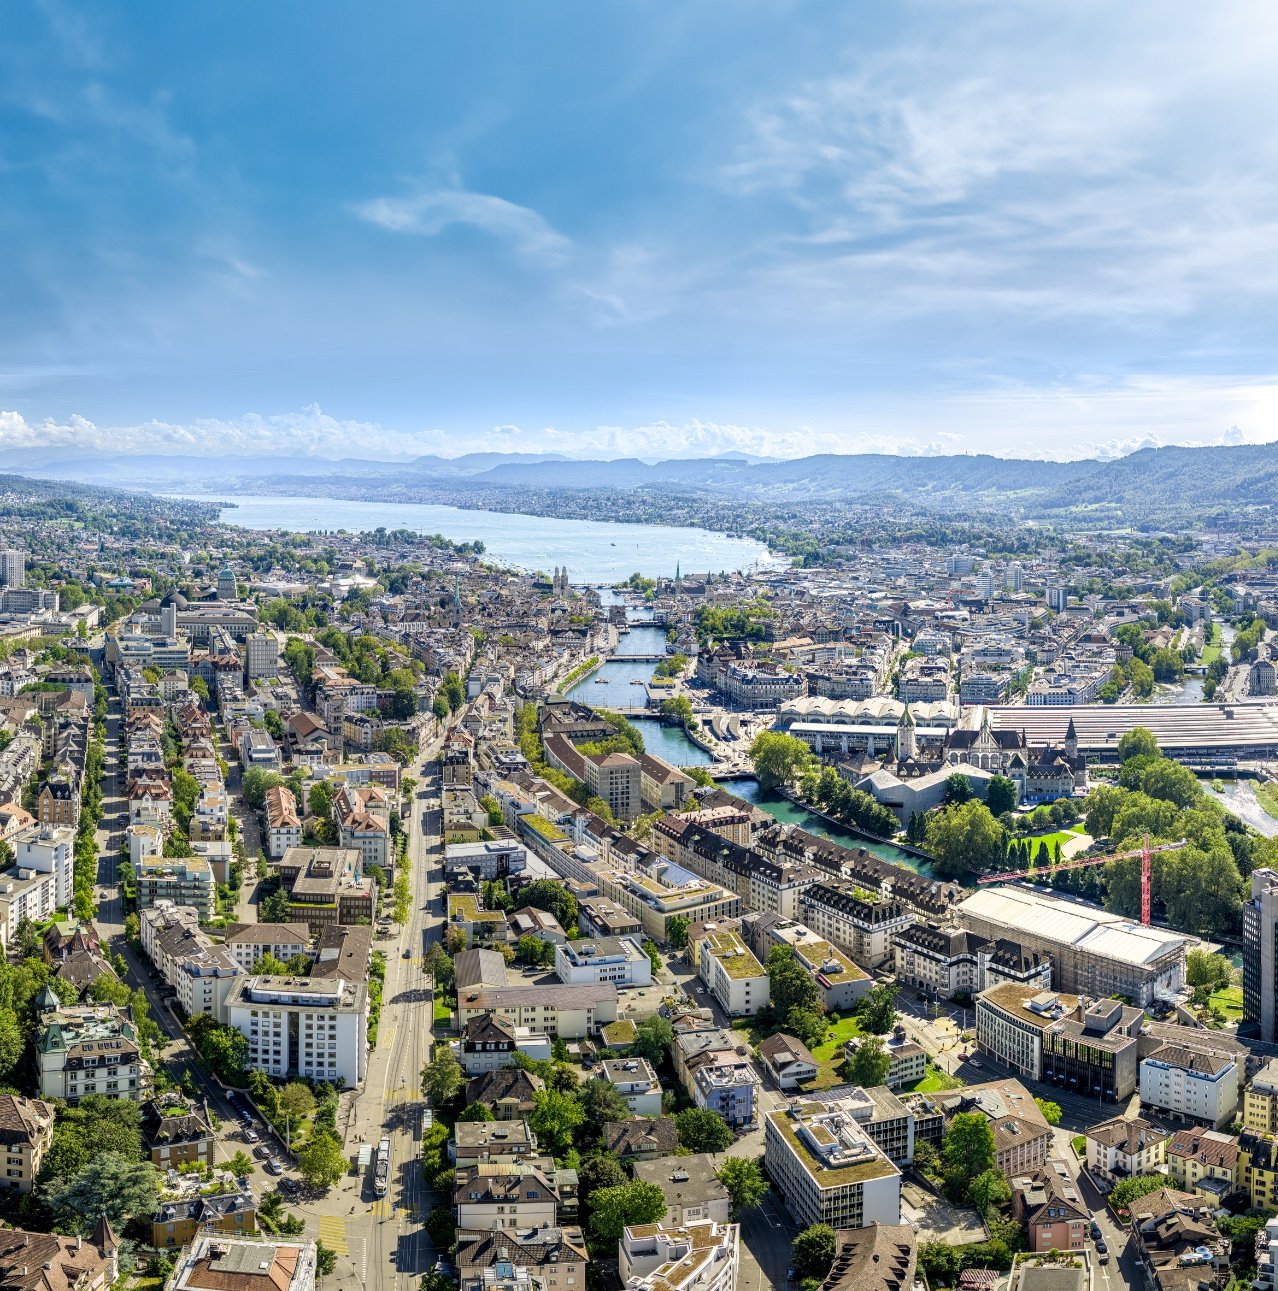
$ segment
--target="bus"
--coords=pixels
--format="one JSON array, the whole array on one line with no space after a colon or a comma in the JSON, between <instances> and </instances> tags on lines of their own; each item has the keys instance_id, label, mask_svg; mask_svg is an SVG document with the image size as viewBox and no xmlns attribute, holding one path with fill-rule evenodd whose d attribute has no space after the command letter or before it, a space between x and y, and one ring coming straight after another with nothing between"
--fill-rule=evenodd
<instances>
[{"instance_id":1,"label":"bus","mask_svg":"<svg viewBox=\"0 0 1278 1291\"><path fill-rule=\"evenodd\" d=\"M376 1155L374 1189L377 1196L385 1196L388 1190L391 1159L391 1146L389 1137L385 1137L380 1140Z\"/></svg>"}]
</instances>

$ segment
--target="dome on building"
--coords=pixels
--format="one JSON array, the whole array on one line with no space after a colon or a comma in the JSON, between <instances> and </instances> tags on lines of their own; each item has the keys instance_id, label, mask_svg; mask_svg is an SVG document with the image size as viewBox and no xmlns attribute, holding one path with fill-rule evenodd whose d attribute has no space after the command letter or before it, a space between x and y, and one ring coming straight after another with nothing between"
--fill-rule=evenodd
<instances>
[{"instance_id":1,"label":"dome on building","mask_svg":"<svg viewBox=\"0 0 1278 1291\"><path fill-rule=\"evenodd\" d=\"M160 602L161 607L173 606L179 610L185 610L188 606L187 598L179 591L174 590L165 595Z\"/></svg>"}]
</instances>

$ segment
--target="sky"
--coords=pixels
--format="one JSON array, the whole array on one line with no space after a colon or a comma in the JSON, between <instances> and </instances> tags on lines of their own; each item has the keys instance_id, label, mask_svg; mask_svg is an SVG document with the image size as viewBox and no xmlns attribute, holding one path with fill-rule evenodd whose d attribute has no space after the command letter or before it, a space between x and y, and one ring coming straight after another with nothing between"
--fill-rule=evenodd
<instances>
[{"instance_id":1,"label":"sky","mask_svg":"<svg viewBox=\"0 0 1278 1291\"><path fill-rule=\"evenodd\" d=\"M892 4L763 0L349 3L137 0L92 6L11 0L0 48L0 448L381 457L488 450L604 457L880 451L1068 458L1119 455L1150 444L1278 441L1278 9L1271 1L905 0Z\"/></svg>"}]
</instances>

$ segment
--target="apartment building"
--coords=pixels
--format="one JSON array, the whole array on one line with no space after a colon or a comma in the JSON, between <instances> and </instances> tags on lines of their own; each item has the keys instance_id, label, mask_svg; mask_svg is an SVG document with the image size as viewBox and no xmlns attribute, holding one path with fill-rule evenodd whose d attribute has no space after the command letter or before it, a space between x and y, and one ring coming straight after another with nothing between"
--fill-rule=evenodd
<instances>
[{"instance_id":1,"label":"apartment building","mask_svg":"<svg viewBox=\"0 0 1278 1291\"><path fill-rule=\"evenodd\" d=\"M577 939L555 945L555 971L561 981L570 984L602 983L610 982L620 988L648 986L652 981L652 961L635 936L609 938Z\"/></svg>"},{"instance_id":2,"label":"apartment building","mask_svg":"<svg viewBox=\"0 0 1278 1291\"><path fill-rule=\"evenodd\" d=\"M558 1216L559 1196L554 1181L544 1170L531 1164L517 1167L502 1163L478 1165L456 1172L453 1197L458 1229L472 1230L499 1229L522 1233L556 1226Z\"/></svg>"},{"instance_id":3,"label":"apartment building","mask_svg":"<svg viewBox=\"0 0 1278 1291\"><path fill-rule=\"evenodd\" d=\"M583 779L592 793L605 801L618 820L632 820L643 811L642 779L644 775L639 760L628 754L614 752L605 754L589 754L582 757Z\"/></svg>"},{"instance_id":4,"label":"apartment building","mask_svg":"<svg viewBox=\"0 0 1278 1291\"><path fill-rule=\"evenodd\" d=\"M163 1183L158 1207L151 1217L150 1242L155 1248L171 1250L187 1245L201 1232L243 1237L257 1233L257 1203L250 1187L240 1184L227 1170L215 1170L212 1179L206 1181L201 1174L177 1173L168 1176Z\"/></svg>"},{"instance_id":5,"label":"apartment building","mask_svg":"<svg viewBox=\"0 0 1278 1291\"><path fill-rule=\"evenodd\" d=\"M244 640L245 676L250 680L261 678L271 678L277 676L278 660L278 644L273 634L264 630L248 633Z\"/></svg>"},{"instance_id":6,"label":"apartment building","mask_svg":"<svg viewBox=\"0 0 1278 1291\"><path fill-rule=\"evenodd\" d=\"M811 975L827 1012L846 1012L867 994L873 983L871 976L856 964L840 949L802 924L773 914L748 915L742 920L741 933L764 966L773 948L779 945L789 946L797 960Z\"/></svg>"},{"instance_id":7,"label":"apartment building","mask_svg":"<svg viewBox=\"0 0 1278 1291\"><path fill-rule=\"evenodd\" d=\"M177 1266L166 1287L169 1291L317 1291L317 1250L315 1242L238 1238L218 1233L200 1233L178 1260Z\"/></svg>"},{"instance_id":8,"label":"apartment building","mask_svg":"<svg viewBox=\"0 0 1278 1291\"><path fill-rule=\"evenodd\" d=\"M1119 1116L1090 1127L1086 1132L1088 1169L1096 1177L1114 1184L1121 1179L1156 1173L1166 1164L1166 1150L1170 1135L1167 1131L1140 1117Z\"/></svg>"},{"instance_id":9,"label":"apartment building","mask_svg":"<svg viewBox=\"0 0 1278 1291\"><path fill-rule=\"evenodd\" d=\"M617 1020L617 987L611 983L575 985L554 985L479 986L459 990L457 1021L463 1027L473 1016L491 1013L503 1014L518 1026L533 1032L566 1039L576 1039L594 1035L604 1026Z\"/></svg>"},{"instance_id":10,"label":"apartment building","mask_svg":"<svg viewBox=\"0 0 1278 1291\"><path fill-rule=\"evenodd\" d=\"M302 829L295 798L288 786L276 785L267 791L264 809L266 824L266 849L268 857L275 859L282 858L290 847L300 846L302 841Z\"/></svg>"},{"instance_id":11,"label":"apartment building","mask_svg":"<svg viewBox=\"0 0 1278 1291\"><path fill-rule=\"evenodd\" d=\"M639 1056L621 1059L607 1059L601 1065L600 1078L611 1084L626 1101L633 1116L659 1117L662 1110L662 1089L655 1072L648 1060Z\"/></svg>"},{"instance_id":12,"label":"apartment building","mask_svg":"<svg viewBox=\"0 0 1278 1291\"><path fill-rule=\"evenodd\" d=\"M209 923L216 910L216 885L211 865L207 859L194 855L181 858L148 855L139 858L134 865L138 911L144 911L164 901L196 910L201 923Z\"/></svg>"},{"instance_id":13,"label":"apartment building","mask_svg":"<svg viewBox=\"0 0 1278 1291\"><path fill-rule=\"evenodd\" d=\"M368 998L366 985L336 977L328 978L251 976L238 978L227 999L227 1023L243 1033L249 1042L249 1066L278 1078L294 1074L347 1087L356 1087L366 1075Z\"/></svg>"},{"instance_id":14,"label":"apartment building","mask_svg":"<svg viewBox=\"0 0 1278 1291\"><path fill-rule=\"evenodd\" d=\"M3 1151L4 1175L0 1182L5 1190L29 1194L33 1190L46 1152L52 1142L55 1108L51 1103L10 1094L0 1094L0 1147Z\"/></svg>"},{"instance_id":15,"label":"apartment building","mask_svg":"<svg viewBox=\"0 0 1278 1291\"><path fill-rule=\"evenodd\" d=\"M737 932L710 924L689 943L689 952L696 962L700 978L729 1016L750 1016L767 1008L770 998L770 986L768 974Z\"/></svg>"},{"instance_id":16,"label":"apartment building","mask_svg":"<svg viewBox=\"0 0 1278 1291\"><path fill-rule=\"evenodd\" d=\"M216 1136L209 1122L206 1110L178 1093L170 1092L151 1099L142 1107L141 1126L143 1144L153 1164L162 1171L193 1163L212 1168L216 1163Z\"/></svg>"},{"instance_id":17,"label":"apartment building","mask_svg":"<svg viewBox=\"0 0 1278 1291\"><path fill-rule=\"evenodd\" d=\"M1235 1190L1239 1182L1239 1139L1232 1135L1198 1126L1177 1130L1166 1145L1166 1160L1168 1174L1178 1187L1188 1192L1198 1193L1220 1204L1226 1196Z\"/></svg>"},{"instance_id":18,"label":"apartment building","mask_svg":"<svg viewBox=\"0 0 1278 1291\"><path fill-rule=\"evenodd\" d=\"M36 1002L40 1014L34 1044L40 1091L44 1099L61 1099L72 1105L91 1093L138 1102L144 1098L151 1082L149 1068L142 1058L134 1025L128 1014L110 1005L64 1006L47 986Z\"/></svg>"},{"instance_id":19,"label":"apartment building","mask_svg":"<svg viewBox=\"0 0 1278 1291\"><path fill-rule=\"evenodd\" d=\"M669 944L669 921L677 916L686 919L689 924L736 918L741 912L741 901L738 895L703 879L685 868L658 856L649 856L639 862L633 870L602 870L596 875L604 894L639 919L643 934L661 945Z\"/></svg>"},{"instance_id":20,"label":"apartment building","mask_svg":"<svg viewBox=\"0 0 1278 1291\"><path fill-rule=\"evenodd\" d=\"M294 956L309 952L311 933L307 925L299 923L280 924L246 924L232 925L225 930L224 948L246 973L253 973L262 957L269 955L281 963L287 964Z\"/></svg>"},{"instance_id":21,"label":"apartment building","mask_svg":"<svg viewBox=\"0 0 1278 1291\"><path fill-rule=\"evenodd\" d=\"M914 922L915 916L903 901L879 896L853 884L818 883L809 887L802 893L799 903L800 916L806 926L842 949L862 968L873 968L884 964L892 958L895 933Z\"/></svg>"},{"instance_id":22,"label":"apartment building","mask_svg":"<svg viewBox=\"0 0 1278 1291\"><path fill-rule=\"evenodd\" d=\"M619 1273L622 1284L632 1291L736 1291L739 1266L739 1226L706 1219L684 1224L676 1224L665 1220L652 1224L626 1226L618 1246Z\"/></svg>"},{"instance_id":23,"label":"apartment building","mask_svg":"<svg viewBox=\"0 0 1278 1291\"><path fill-rule=\"evenodd\" d=\"M995 1154L994 1167L1007 1177L1039 1170L1046 1164L1053 1145L1052 1130L1028 1089L1016 1079L969 1086L959 1090L939 1091L927 1096L929 1102L940 1111L946 1123L958 1113L980 1113L987 1117L994 1136Z\"/></svg>"},{"instance_id":24,"label":"apartment building","mask_svg":"<svg viewBox=\"0 0 1278 1291\"><path fill-rule=\"evenodd\" d=\"M1139 1065L1139 1086L1142 1105L1159 1109L1171 1119L1196 1121L1208 1126L1219 1127L1231 1123L1237 1111L1239 1094L1239 1058L1218 1048L1168 1042L1142 1058Z\"/></svg>"},{"instance_id":25,"label":"apartment building","mask_svg":"<svg viewBox=\"0 0 1278 1291\"><path fill-rule=\"evenodd\" d=\"M807 1102L797 1099L784 1109L770 1112L764 1118L765 1139L764 1166L799 1225L826 1223L835 1228L858 1228L872 1223L895 1224L900 1222L900 1172L843 1102Z\"/></svg>"},{"instance_id":26,"label":"apartment building","mask_svg":"<svg viewBox=\"0 0 1278 1291\"><path fill-rule=\"evenodd\" d=\"M450 1046L466 1074L472 1076L513 1065L517 1053L538 1061L549 1061L552 1056L552 1042L548 1035L515 1024L508 1017L497 1014L477 1014L469 1017L463 1026L460 1038Z\"/></svg>"},{"instance_id":27,"label":"apartment building","mask_svg":"<svg viewBox=\"0 0 1278 1291\"><path fill-rule=\"evenodd\" d=\"M74 854L75 830L69 826L42 825L38 828L24 830L13 837L9 842L14 851L16 868L20 871L53 875L55 879L55 899L58 906L70 906L73 894Z\"/></svg>"},{"instance_id":28,"label":"apartment building","mask_svg":"<svg viewBox=\"0 0 1278 1291\"><path fill-rule=\"evenodd\" d=\"M1086 1247L1091 1218L1089 1208L1080 1193L1078 1184L1062 1163L1053 1162L1036 1173L1016 1176L1011 1180L1013 1213L1025 1226L1028 1248L1032 1252L1058 1251L1062 1252L1083 1251Z\"/></svg>"},{"instance_id":29,"label":"apartment building","mask_svg":"<svg viewBox=\"0 0 1278 1291\"><path fill-rule=\"evenodd\" d=\"M508 1268L526 1270L540 1291L582 1291L586 1283L586 1266L589 1260L584 1237L580 1229L574 1226L560 1226L519 1231L458 1229L454 1259L461 1291L490 1291L484 1275Z\"/></svg>"}]
</instances>

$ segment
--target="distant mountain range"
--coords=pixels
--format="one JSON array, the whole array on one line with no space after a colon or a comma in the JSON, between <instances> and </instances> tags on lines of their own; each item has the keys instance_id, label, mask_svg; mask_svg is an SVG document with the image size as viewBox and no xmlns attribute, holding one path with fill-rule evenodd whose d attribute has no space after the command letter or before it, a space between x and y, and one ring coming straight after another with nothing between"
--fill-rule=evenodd
<instances>
[{"instance_id":1,"label":"distant mountain range","mask_svg":"<svg viewBox=\"0 0 1278 1291\"><path fill-rule=\"evenodd\" d=\"M470 453L456 458L429 456L394 462L352 458L339 461L293 456L190 457L88 453L71 456L52 450L0 450L0 471L109 486L200 493L281 492L364 498L371 486L406 501L420 488L423 500L442 501L432 485L446 483L463 495L496 490L549 492L602 490L705 495L724 501L733 499L870 503L893 500L926 509L964 501L1016 508L1027 514L1082 514L1112 511L1141 516L1190 508L1269 508L1278 497L1278 444L1255 446L1145 449L1121 459L1064 462L1008 459L985 455L897 456L884 454L822 455L780 461L733 453L715 457L648 462L633 458L610 461L576 460L557 454Z\"/></svg>"}]
</instances>

